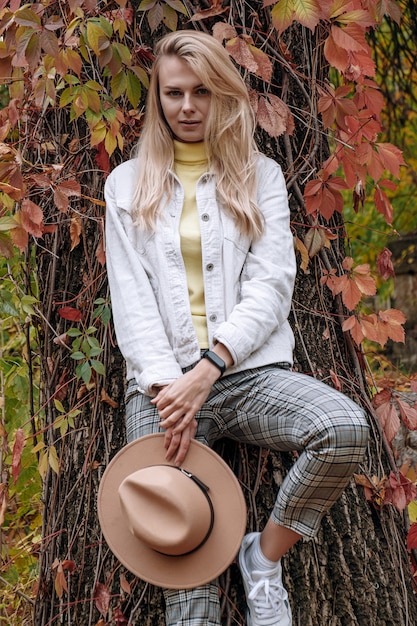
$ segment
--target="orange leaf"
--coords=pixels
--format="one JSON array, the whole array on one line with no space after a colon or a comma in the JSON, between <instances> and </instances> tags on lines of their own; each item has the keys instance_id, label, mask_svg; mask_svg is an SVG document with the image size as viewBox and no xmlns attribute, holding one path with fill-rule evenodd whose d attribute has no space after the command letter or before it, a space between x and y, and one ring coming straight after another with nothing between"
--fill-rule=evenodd
<instances>
[{"instance_id":1,"label":"orange leaf","mask_svg":"<svg viewBox=\"0 0 417 626\"><path fill-rule=\"evenodd\" d=\"M348 51L360 50L364 49L364 45L355 38L350 35L347 28L341 28L332 24L331 33L334 41L337 46L344 49Z\"/></svg>"},{"instance_id":2,"label":"orange leaf","mask_svg":"<svg viewBox=\"0 0 417 626\"><path fill-rule=\"evenodd\" d=\"M108 613L110 601L110 593L108 588L103 584L97 581L94 591L94 597L95 605L98 611L105 617Z\"/></svg>"},{"instance_id":3,"label":"orange leaf","mask_svg":"<svg viewBox=\"0 0 417 626\"><path fill-rule=\"evenodd\" d=\"M402 155L402 151L395 146L389 143L377 143L376 146L378 153L385 168L390 172L398 179L400 175L400 165L406 165Z\"/></svg>"},{"instance_id":4,"label":"orange leaf","mask_svg":"<svg viewBox=\"0 0 417 626\"><path fill-rule=\"evenodd\" d=\"M405 402L401 401L402 400L397 399L398 406L400 411L401 418L406 427L410 430L417 430L417 410Z\"/></svg>"},{"instance_id":5,"label":"orange leaf","mask_svg":"<svg viewBox=\"0 0 417 626\"><path fill-rule=\"evenodd\" d=\"M131 594L131 587L124 574L121 574L120 577L120 584L123 591L129 595Z\"/></svg>"},{"instance_id":6,"label":"orange leaf","mask_svg":"<svg viewBox=\"0 0 417 626\"><path fill-rule=\"evenodd\" d=\"M388 441L391 442L397 434L400 427L400 420L397 411L392 403L387 403L380 406L376 409L376 413L380 419L381 425Z\"/></svg>"},{"instance_id":7,"label":"orange leaf","mask_svg":"<svg viewBox=\"0 0 417 626\"><path fill-rule=\"evenodd\" d=\"M361 326L359 322L356 317L357 316L352 315L343 322L342 326L342 330L345 332L349 331L353 339L358 346L360 345L364 338L364 334Z\"/></svg>"},{"instance_id":8,"label":"orange leaf","mask_svg":"<svg viewBox=\"0 0 417 626\"><path fill-rule=\"evenodd\" d=\"M43 233L43 210L36 204L27 198L22 201L22 207L20 212L21 224L22 226L27 232L35 237L42 237Z\"/></svg>"},{"instance_id":9,"label":"orange leaf","mask_svg":"<svg viewBox=\"0 0 417 626\"><path fill-rule=\"evenodd\" d=\"M238 64L247 69L253 73L257 73L258 65L251 52L246 41L242 38L238 36L231 39L226 43L226 49L229 54Z\"/></svg>"},{"instance_id":10,"label":"orange leaf","mask_svg":"<svg viewBox=\"0 0 417 626\"><path fill-rule=\"evenodd\" d=\"M294 128L294 124L293 117L287 105L279 98L269 93L268 96L260 96L257 103L256 110L256 116L259 126L265 130L271 137L277 137L285 133L292 135Z\"/></svg>"},{"instance_id":11,"label":"orange leaf","mask_svg":"<svg viewBox=\"0 0 417 626\"><path fill-rule=\"evenodd\" d=\"M257 65L257 69L255 73L259 76L265 81L268 82L271 80L272 72L272 65L270 59L267 54L255 46L250 44L249 43L248 48L252 55Z\"/></svg>"},{"instance_id":12,"label":"orange leaf","mask_svg":"<svg viewBox=\"0 0 417 626\"><path fill-rule=\"evenodd\" d=\"M57 570L55 578L54 585L57 596L61 599L64 591L68 592L68 588L66 579L62 564L62 563L56 560L53 566Z\"/></svg>"},{"instance_id":13,"label":"orange leaf","mask_svg":"<svg viewBox=\"0 0 417 626\"><path fill-rule=\"evenodd\" d=\"M108 394L103 387L102 389L101 387L101 392L100 397L101 401L106 403L110 405L113 408L118 408L118 403L113 400Z\"/></svg>"},{"instance_id":14,"label":"orange leaf","mask_svg":"<svg viewBox=\"0 0 417 626\"><path fill-rule=\"evenodd\" d=\"M361 300L362 294L359 288L354 279L348 278L344 287L342 291L342 300L345 305L349 310L353 310L359 302Z\"/></svg>"},{"instance_id":15,"label":"orange leaf","mask_svg":"<svg viewBox=\"0 0 417 626\"><path fill-rule=\"evenodd\" d=\"M71 218L70 227L70 233L71 245L70 252L80 243L80 236L82 232L82 224L80 219L78 216Z\"/></svg>"}]
</instances>

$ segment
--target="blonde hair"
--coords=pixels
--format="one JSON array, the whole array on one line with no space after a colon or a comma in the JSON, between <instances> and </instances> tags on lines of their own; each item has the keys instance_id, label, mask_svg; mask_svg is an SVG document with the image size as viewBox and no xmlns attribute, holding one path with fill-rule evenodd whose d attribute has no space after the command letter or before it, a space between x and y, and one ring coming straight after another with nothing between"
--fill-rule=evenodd
<instances>
[{"instance_id":1,"label":"blonde hair","mask_svg":"<svg viewBox=\"0 0 417 626\"><path fill-rule=\"evenodd\" d=\"M174 164L174 149L172 133L164 118L159 97L159 68L166 56L176 56L185 61L211 93L210 110L206 125L205 141L210 171L215 174L218 196L223 206L235 220L242 233L256 238L261 234L263 226L261 214L255 202L256 186L256 164L257 150L254 140L254 119L246 86L223 46L211 36L197 31L185 30L170 33L161 39L156 46L156 59L153 66L146 106L146 115L142 134L137 149L138 164L137 183L132 206L134 222L144 229L153 229L158 215L173 193L173 178L170 174Z\"/></svg>"}]
</instances>

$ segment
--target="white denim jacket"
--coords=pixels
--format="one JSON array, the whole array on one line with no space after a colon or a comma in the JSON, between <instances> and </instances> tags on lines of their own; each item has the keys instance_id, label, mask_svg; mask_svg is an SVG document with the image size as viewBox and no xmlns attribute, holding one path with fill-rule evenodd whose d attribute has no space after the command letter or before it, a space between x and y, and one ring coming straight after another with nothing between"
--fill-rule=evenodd
<instances>
[{"instance_id":1,"label":"white denim jacket","mask_svg":"<svg viewBox=\"0 0 417 626\"><path fill-rule=\"evenodd\" d=\"M289 225L289 211L285 182L280 166L274 161L260 154L258 161L258 184L257 201L264 218L264 233L255 241L241 235L232 218L221 207L216 195L216 183L213 174L204 174L197 183L196 198L200 221L205 301L210 347L219 341L228 348L234 362L226 374L283 361L292 362L294 339L288 321L296 269L293 241ZM130 160L116 167L109 176L105 184L106 214L106 257L116 335L119 347L126 361L128 379L135 378L141 393L153 395L152 386L170 383L181 375L182 369L200 360L200 350L191 316L186 275L180 248L179 224L183 203L183 189L175 175L175 191L154 231L143 231L132 223L131 206L135 183L136 161Z\"/></svg>"}]
</instances>

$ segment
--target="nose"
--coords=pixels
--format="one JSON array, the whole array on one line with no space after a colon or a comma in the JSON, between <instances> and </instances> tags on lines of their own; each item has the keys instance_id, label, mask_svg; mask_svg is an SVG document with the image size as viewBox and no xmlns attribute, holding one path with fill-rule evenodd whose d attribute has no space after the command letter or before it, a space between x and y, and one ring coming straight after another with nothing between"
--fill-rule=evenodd
<instances>
[{"instance_id":1,"label":"nose","mask_svg":"<svg viewBox=\"0 0 417 626\"><path fill-rule=\"evenodd\" d=\"M193 94L185 92L184 94L182 108L184 112L191 112L195 110L195 106Z\"/></svg>"}]
</instances>

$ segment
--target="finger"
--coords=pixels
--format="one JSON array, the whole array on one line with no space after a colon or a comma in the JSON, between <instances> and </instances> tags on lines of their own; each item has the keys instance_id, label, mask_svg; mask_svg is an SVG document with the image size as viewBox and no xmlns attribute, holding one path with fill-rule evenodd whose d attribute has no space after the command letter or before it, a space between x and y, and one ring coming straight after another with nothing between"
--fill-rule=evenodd
<instances>
[{"instance_id":1,"label":"finger","mask_svg":"<svg viewBox=\"0 0 417 626\"><path fill-rule=\"evenodd\" d=\"M181 439L181 435L180 434L176 435L173 434L168 446L165 457L167 461L171 461L175 456L177 453Z\"/></svg>"},{"instance_id":2,"label":"finger","mask_svg":"<svg viewBox=\"0 0 417 626\"><path fill-rule=\"evenodd\" d=\"M185 459L190 446L191 438L191 434L188 429L182 433L182 434L177 454L175 458L175 463L178 467L183 463Z\"/></svg>"}]
</instances>

